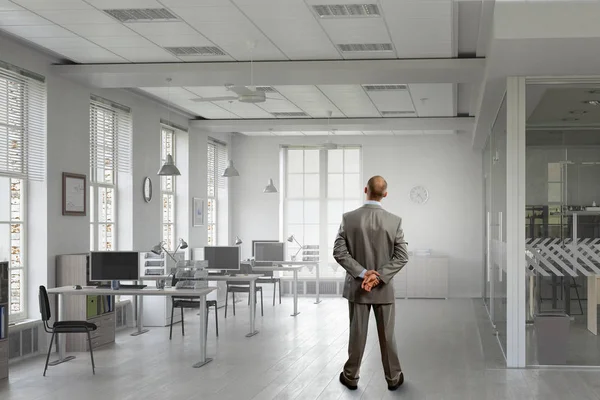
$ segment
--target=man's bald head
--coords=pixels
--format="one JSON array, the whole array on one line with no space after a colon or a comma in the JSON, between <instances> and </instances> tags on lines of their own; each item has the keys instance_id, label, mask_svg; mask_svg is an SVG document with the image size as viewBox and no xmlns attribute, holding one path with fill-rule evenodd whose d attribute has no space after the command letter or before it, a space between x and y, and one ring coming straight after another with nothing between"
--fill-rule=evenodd
<instances>
[{"instance_id":1,"label":"man's bald head","mask_svg":"<svg viewBox=\"0 0 600 400\"><path fill-rule=\"evenodd\" d=\"M385 179L381 176L372 176L369 180L365 188L365 192L367 195L367 200L380 201L387 196L387 183Z\"/></svg>"}]
</instances>

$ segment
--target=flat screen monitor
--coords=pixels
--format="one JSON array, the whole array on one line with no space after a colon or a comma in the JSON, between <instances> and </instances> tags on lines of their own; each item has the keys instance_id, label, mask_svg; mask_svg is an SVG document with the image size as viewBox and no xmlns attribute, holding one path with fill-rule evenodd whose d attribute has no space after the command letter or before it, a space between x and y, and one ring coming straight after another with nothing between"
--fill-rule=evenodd
<instances>
[{"instance_id":1,"label":"flat screen monitor","mask_svg":"<svg viewBox=\"0 0 600 400\"><path fill-rule=\"evenodd\" d=\"M252 243L252 257L256 256L255 255L255 247L256 243L260 243L258 242L265 243L275 243L280 242L277 240L253 240Z\"/></svg>"},{"instance_id":2,"label":"flat screen monitor","mask_svg":"<svg viewBox=\"0 0 600 400\"><path fill-rule=\"evenodd\" d=\"M240 248L237 246L208 246L204 248L204 260L208 261L208 265L207 269L216 270L240 270Z\"/></svg>"},{"instance_id":3,"label":"flat screen monitor","mask_svg":"<svg viewBox=\"0 0 600 400\"><path fill-rule=\"evenodd\" d=\"M139 279L139 252L120 252L107 251L103 252L90 252L90 281L99 281L122 280L126 281Z\"/></svg>"},{"instance_id":4,"label":"flat screen monitor","mask_svg":"<svg viewBox=\"0 0 600 400\"><path fill-rule=\"evenodd\" d=\"M254 252L255 257L255 261L259 262L268 261L285 261L285 242L256 242Z\"/></svg>"}]
</instances>

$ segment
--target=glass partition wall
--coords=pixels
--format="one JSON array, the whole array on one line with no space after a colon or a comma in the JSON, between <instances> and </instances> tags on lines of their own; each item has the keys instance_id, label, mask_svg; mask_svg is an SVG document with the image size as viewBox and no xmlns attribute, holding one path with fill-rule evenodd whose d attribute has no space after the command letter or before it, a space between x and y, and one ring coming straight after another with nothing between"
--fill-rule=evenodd
<instances>
[{"instance_id":1,"label":"glass partition wall","mask_svg":"<svg viewBox=\"0 0 600 400\"><path fill-rule=\"evenodd\" d=\"M506 230L506 182L507 160L507 112L506 99L504 99L490 133L484 152L485 207L486 235L486 269L484 274L485 302L500 345L505 354L507 349L507 297Z\"/></svg>"},{"instance_id":2,"label":"glass partition wall","mask_svg":"<svg viewBox=\"0 0 600 400\"><path fill-rule=\"evenodd\" d=\"M526 128L525 149L526 171L525 222L526 248L525 255L526 271L527 365L567 365L600 366L600 338L597 334L597 279L600 275L600 79L597 84L572 82L568 84L528 83L526 90Z\"/></svg>"}]
</instances>

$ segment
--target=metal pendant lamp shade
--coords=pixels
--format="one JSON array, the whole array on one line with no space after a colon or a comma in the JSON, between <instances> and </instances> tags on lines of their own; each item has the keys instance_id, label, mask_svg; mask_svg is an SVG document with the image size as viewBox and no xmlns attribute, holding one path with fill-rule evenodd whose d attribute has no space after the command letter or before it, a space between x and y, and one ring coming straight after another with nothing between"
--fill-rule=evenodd
<instances>
[{"instance_id":1,"label":"metal pendant lamp shade","mask_svg":"<svg viewBox=\"0 0 600 400\"><path fill-rule=\"evenodd\" d=\"M168 154L167 159L158 172L159 177L160 176L177 176L181 175L180 171L178 169L175 165L173 160L172 155Z\"/></svg>"},{"instance_id":2,"label":"metal pendant lamp shade","mask_svg":"<svg viewBox=\"0 0 600 400\"><path fill-rule=\"evenodd\" d=\"M269 179L269 181L268 185L264 188L263 193L278 193L278 191L276 187L274 185L273 179Z\"/></svg>"},{"instance_id":3,"label":"metal pendant lamp shade","mask_svg":"<svg viewBox=\"0 0 600 400\"><path fill-rule=\"evenodd\" d=\"M239 173L236 168L235 168L232 160L229 160L228 166L227 167L224 172L222 176L225 177L235 177L239 176Z\"/></svg>"},{"instance_id":4,"label":"metal pendant lamp shade","mask_svg":"<svg viewBox=\"0 0 600 400\"><path fill-rule=\"evenodd\" d=\"M244 242L238 237L240 236L236 236L235 243L235 245L240 245Z\"/></svg>"}]
</instances>

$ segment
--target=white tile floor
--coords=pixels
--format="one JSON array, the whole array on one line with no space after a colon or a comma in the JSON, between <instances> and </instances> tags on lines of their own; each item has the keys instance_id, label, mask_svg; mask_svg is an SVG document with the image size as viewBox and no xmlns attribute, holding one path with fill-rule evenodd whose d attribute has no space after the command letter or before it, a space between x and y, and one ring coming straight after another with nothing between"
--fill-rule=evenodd
<instances>
[{"instance_id":1,"label":"white tile floor","mask_svg":"<svg viewBox=\"0 0 600 400\"><path fill-rule=\"evenodd\" d=\"M197 361L197 315L189 313L185 337L181 337L179 326L175 327L173 341L168 341L168 328L153 328L145 335L133 338L125 332L119 333L116 343L96 352L96 376L92 375L88 354L79 353L74 361L50 368L46 378L42 378L43 356L11 366L9 382L0 383L0 400L71 399L200 399L204 400L251 399L389 399L394 398L422 400L436 399L512 399L577 400L600 399L600 371L508 370L502 368L497 345L486 320L482 302L467 300L398 300L397 305L397 336L401 358L407 381L399 392L388 392L383 376L375 330L371 332L364 360L358 392L350 392L340 385L337 379L346 355L347 331L347 306L345 300L328 298L318 305L313 305L313 299L300 299L300 316L290 318L291 300L286 298L281 306L265 305L265 317L258 317L259 334L249 339L244 336L248 329L247 307L239 305L237 317L223 318L223 310L219 310L220 338L215 338L213 318L209 320L208 354L216 360L201 369L194 369L190 366Z\"/></svg>"}]
</instances>

